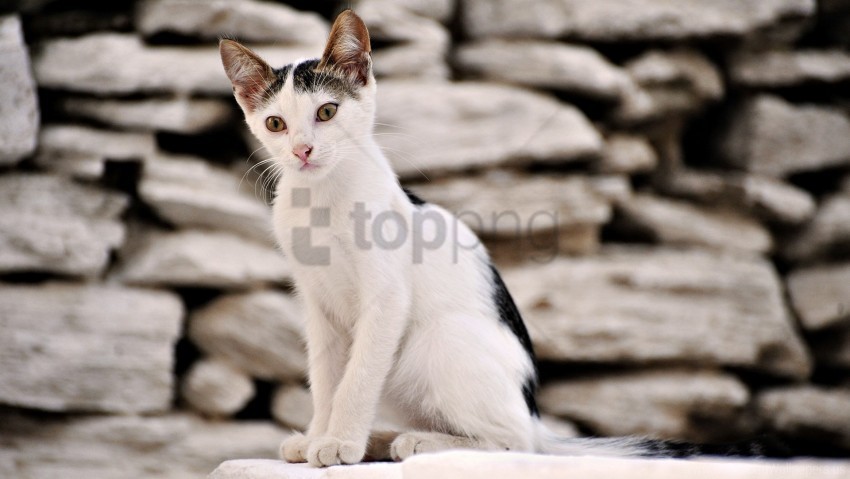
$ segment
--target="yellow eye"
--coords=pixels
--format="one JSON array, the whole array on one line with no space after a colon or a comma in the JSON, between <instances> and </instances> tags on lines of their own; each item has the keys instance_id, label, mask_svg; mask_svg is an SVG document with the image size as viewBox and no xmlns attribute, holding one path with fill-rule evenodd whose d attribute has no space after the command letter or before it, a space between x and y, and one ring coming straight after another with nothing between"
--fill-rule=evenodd
<instances>
[{"instance_id":1,"label":"yellow eye","mask_svg":"<svg viewBox=\"0 0 850 479\"><path fill-rule=\"evenodd\" d=\"M286 125L284 121L281 117L275 116L271 116L266 119L266 126L268 130L274 132L278 132L282 131L286 129Z\"/></svg>"},{"instance_id":2,"label":"yellow eye","mask_svg":"<svg viewBox=\"0 0 850 479\"><path fill-rule=\"evenodd\" d=\"M337 105L333 103L326 103L319 108L317 112L317 117L319 121L327 121L331 119L335 114L337 110Z\"/></svg>"}]
</instances>

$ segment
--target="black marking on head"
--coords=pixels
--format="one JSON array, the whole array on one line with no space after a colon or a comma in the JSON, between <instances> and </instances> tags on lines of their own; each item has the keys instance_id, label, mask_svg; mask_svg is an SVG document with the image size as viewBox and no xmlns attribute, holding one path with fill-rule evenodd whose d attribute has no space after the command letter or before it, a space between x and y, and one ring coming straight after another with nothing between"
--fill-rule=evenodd
<instances>
[{"instance_id":1,"label":"black marking on head","mask_svg":"<svg viewBox=\"0 0 850 479\"><path fill-rule=\"evenodd\" d=\"M291 63L278 69L274 69L275 79L270 83L268 85L262 95L262 102L265 103L269 102L283 87L289 74L293 67Z\"/></svg>"},{"instance_id":2,"label":"black marking on head","mask_svg":"<svg viewBox=\"0 0 850 479\"><path fill-rule=\"evenodd\" d=\"M289 64L274 70L276 77L275 81L270 85L268 89L274 93L280 91L285 83L290 71L292 70L293 66L292 64Z\"/></svg>"},{"instance_id":3,"label":"black marking on head","mask_svg":"<svg viewBox=\"0 0 850 479\"><path fill-rule=\"evenodd\" d=\"M404 187L401 188L411 203L415 206L421 206L427 203L426 201L419 197L410 190Z\"/></svg>"},{"instance_id":4,"label":"black marking on head","mask_svg":"<svg viewBox=\"0 0 850 479\"><path fill-rule=\"evenodd\" d=\"M337 99L341 99L347 96L358 100L359 94L355 85L345 78L317 69L320 61L319 58L302 62L295 67L293 74L293 85L296 92L304 93L308 92L313 93L319 90L323 90L328 92Z\"/></svg>"},{"instance_id":5,"label":"black marking on head","mask_svg":"<svg viewBox=\"0 0 850 479\"><path fill-rule=\"evenodd\" d=\"M522 391L530 413L534 416L539 416L539 411L535 399L537 387L537 378L536 361L530 337L520 314L506 286L494 265L489 264L492 275L493 287L493 300L499 314L499 320L510 329L520 342L534 366L534 370L522 386Z\"/></svg>"}]
</instances>

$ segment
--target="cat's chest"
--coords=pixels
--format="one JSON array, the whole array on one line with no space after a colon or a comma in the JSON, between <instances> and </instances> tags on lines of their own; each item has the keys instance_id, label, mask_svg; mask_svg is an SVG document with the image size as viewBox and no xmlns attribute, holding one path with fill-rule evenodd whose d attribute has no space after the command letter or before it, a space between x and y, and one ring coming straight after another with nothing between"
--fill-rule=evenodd
<instances>
[{"instance_id":1,"label":"cat's chest","mask_svg":"<svg viewBox=\"0 0 850 479\"><path fill-rule=\"evenodd\" d=\"M341 212L341 208L332 209L327 207L314 206L301 208L285 207L274 207L273 224L276 238L283 251L294 259L309 263L309 256L315 255L314 261L320 261L322 257L322 252L331 249L345 251L350 250L355 241L348 223L347 215Z\"/></svg>"},{"instance_id":2,"label":"cat's chest","mask_svg":"<svg viewBox=\"0 0 850 479\"><path fill-rule=\"evenodd\" d=\"M356 241L353 229L347 224L351 219L337 210L322 207L302 208L289 208L275 207L273 217L274 229L276 238L293 271L294 277L299 289L313 291L315 297L333 301L335 304L323 305L330 310L351 310L353 306L351 302L356 298L356 286L359 282L358 275ZM322 294L333 290L333 295Z\"/></svg>"}]
</instances>

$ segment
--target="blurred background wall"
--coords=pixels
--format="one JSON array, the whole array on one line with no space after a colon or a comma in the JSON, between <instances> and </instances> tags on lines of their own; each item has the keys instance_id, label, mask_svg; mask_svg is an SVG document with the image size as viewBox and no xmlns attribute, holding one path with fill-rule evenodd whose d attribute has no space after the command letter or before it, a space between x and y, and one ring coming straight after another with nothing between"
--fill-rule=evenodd
<instances>
[{"instance_id":1,"label":"blurred background wall","mask_svg":"<svg viewBox=\"0 0 850 479\"><path fill-rule=\"evenodd\" d=\"M778 434L803 451L845 457L850 453L850 4L843 0L534 0L366 0L350 2L370 27L379 94L377 137L405 183L423 197L461 213L486 240L530 328L542 365L541 409L564 434L635 434L702 441L733 440L761 433ZM347 2L155 0L118 2L22 0L0 6L0 460L1 477L199 477L226 458L275 456L280 438L309 421L299 307L291 298L289 270L269 234L269 163L246 133L220 64L216 43L220 35L241 39L277 65L320 54L333 17Z\"/></svg>"}]
</instances>

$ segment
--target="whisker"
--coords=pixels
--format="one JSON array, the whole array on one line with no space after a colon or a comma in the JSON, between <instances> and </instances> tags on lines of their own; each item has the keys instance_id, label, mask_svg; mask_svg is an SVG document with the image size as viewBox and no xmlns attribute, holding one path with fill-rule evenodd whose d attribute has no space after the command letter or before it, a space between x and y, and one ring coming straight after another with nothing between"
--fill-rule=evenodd
<instances>
[{"instance_id":1,"label":"whisker","mask_svg":"<svg viewBox=\"0 0 850 479\"><path fill-rule=\"evenodd\" d=\"M408 130L412 130L412 128L404 127L387 123L378 122L374 122L374 125L378 126L382 126L386 127L393 128Z\"/></svg>"},{"instance_id":2,"label":"whisker","mask_svg":"<svg viewBox=\"0 0 850 479\"><path fill-rule=\"evenodd\" d=\"M242 183L249 174L254 170L262 165L267 164L265 163L270 163L274 164L275 158L268 158L259 162L248 168L241 178L237 188L241 190ZM254 187L254 194L255 198L257 197L256 190L256 181ZM259 181L262 177L262 173L259 173L257 181Z\"/></svg>"},{"instance_id":3,"label":"whisker","mask_svg":"<svg viewBox=\"0 0 850 479\"><path fill-rule=\"evenodd\" d=\"M264 149L263 145L262 147L261 145L260 147L256 149L252 152L250 154L246 159L246 162L249 162L252 156L258 152L259 151Z\"/></svg>"}]
</instances>

